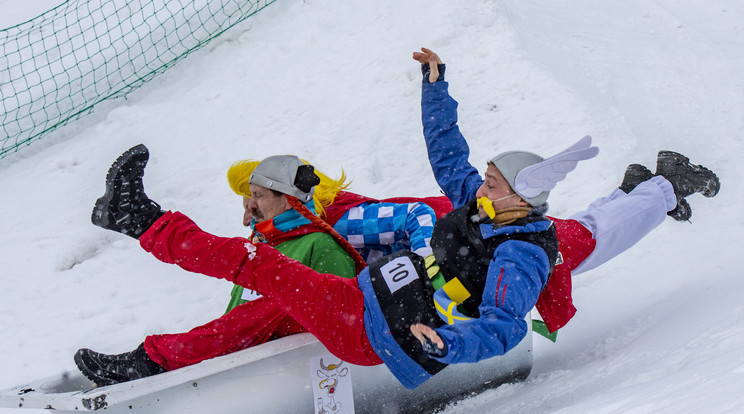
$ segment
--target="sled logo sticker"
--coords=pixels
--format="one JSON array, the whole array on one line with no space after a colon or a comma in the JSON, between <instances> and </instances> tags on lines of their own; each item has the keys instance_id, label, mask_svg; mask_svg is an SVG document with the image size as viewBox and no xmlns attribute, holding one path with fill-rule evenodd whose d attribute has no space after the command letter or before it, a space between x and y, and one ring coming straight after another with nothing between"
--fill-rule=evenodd
<instances>
[{"instance_id":1,"label":"sled logo sticker","mask_svg":"<svg viewBox=\"0 0 744 414\"><path fill-rule=\"evenodd\" d=\"M380 271L391 293L395 293L395 292L418 278L416 271L413 264L409 258L405 256L401 256L380 267Z\"/></svg>"},{"instance_id":2,"label":"sled logo sticker","mask_svg":"<svg viewBox=\"0 0 744 414\"><path fill-rule=\"evenodd\" d=\"M343 361L330 354L326 354L319 357L313 357L309 359L309 363L311 380L315 402L315 414L354 414L354 404L352 388L352 383L348 368Z\"/></svg>"}]
</instances>

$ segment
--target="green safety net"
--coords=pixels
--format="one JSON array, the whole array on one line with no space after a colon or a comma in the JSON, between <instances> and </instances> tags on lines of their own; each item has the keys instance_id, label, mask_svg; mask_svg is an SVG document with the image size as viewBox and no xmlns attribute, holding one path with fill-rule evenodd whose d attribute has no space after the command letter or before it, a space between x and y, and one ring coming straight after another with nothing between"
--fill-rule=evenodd
<instances>
[{"instance_id":1,"label":"green safety net","mask_svg":"<svg viewBox=\"0 0 744 414\"><path fill-rule=\"evenodd\" d=\"M251 16L276 0L69 0L31 20L0 31L0 95L2 106L0 141L0 159L49 132L91 111L95 105L107 99L124 96L169 68L231 27Z\"/></svg>"}]
</instances>

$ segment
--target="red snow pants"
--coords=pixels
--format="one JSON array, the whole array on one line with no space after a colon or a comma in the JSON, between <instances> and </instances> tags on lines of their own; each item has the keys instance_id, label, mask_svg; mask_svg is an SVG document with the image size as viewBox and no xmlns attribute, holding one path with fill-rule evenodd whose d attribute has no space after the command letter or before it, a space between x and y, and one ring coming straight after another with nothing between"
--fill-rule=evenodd
<instances>
[{"instance_id":1,"label":"red snow pants","mask_svg":"<svg viewBox=\"0 0 744 414\"><path fill-rule=\"evenodd\" d=\"M147 336L144 343L146 352L151 359L167 370L172 370L195 364L204 360L228 354L278 338L306 331L302 326L284 312L279 304L265 297L240 305L218 318L184 333Z\"/></svg>"},{"instance_id":2,"label":"red snow pants","mask_svg":"<svg viewBox=\"0 0 744 414\"><path fill-rule=\"evenodd\" d=\"M241 286L255 290L266 297L270 303L322 342L331 353L343 360L358 365L377 365L382 363L370 345L364 325L364 308L363 295L355 279L349 279L330 274L321 274L282 254L269 246L262 244L253 245L244 238L223 238L204 232L186 216L177 212L168 212L151 226L140 238L141 246L161 261L176 264L186 270L217 278L225 279ZM164 351L150 340L150 346L145 342L145 348L151 358L160 364L156 358Z\"/></svg>"}]
</instances>

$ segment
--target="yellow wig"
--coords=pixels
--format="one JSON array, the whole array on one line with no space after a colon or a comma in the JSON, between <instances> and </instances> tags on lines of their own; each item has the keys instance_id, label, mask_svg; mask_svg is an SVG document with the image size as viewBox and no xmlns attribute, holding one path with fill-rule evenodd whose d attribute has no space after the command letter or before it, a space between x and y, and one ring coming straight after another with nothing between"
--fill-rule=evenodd
<instances>
[{"instance_id":1,"label":"yellow wig","mask_svg":"<svg viewBox=\"0 0 744 414\"><path fill-rule=\"evenodd\" d=\"M315 174L320 178L320 182L315 188L313 198L316 213L323 218L325 212L324 208L333 203L337 194L341 191L347 189L350 185L342 169L341 178L334 180L316 169ZM227 173L227 178L231 189L237 194L244 197L251 197L251 193L249 187L249 180L252 173L260 162L253 160L241 160L232 164ZM311 164L303 159L304 164Z\"/></svg>"}]
</instances>

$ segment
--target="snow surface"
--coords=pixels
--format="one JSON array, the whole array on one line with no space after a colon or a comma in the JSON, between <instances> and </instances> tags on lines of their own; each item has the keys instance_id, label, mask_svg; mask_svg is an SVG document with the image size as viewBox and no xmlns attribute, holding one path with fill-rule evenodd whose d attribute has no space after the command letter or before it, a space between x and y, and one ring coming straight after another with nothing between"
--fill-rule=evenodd
<instances>
[{"instance_id":1,"label":"snow surface","mask_svg":"<svg viewBox=\"0 0 744 414\"><path fill-rule=\"evenodd\" d=\"M75 368L71 356L81 346L112 353L132 350L147 334L184 331L222 314L231 285L157 262L126 237L91 226L89 217L95 199L103 193L105 172L117 155L135 144L146 143L152 154L145 178L148 194L166 208L183 210L207 231L226 236L243 235L240 199L226 186L225 171L235 160L292 152L308 159L333 176L343 169L354 181L352 189L371 196L438 195L426 157L420 122L420 69L409 56L422 45L436 50L447 64L451 93L459 101L460 127L472 146L471 162L480 167L497 152L521 148L550 156L589 133L602 150L597 158L583 163L551 195L551 214L564 218L618 185L626 165L637 161L653 168L658 149L675 149L718 172L723 185L716 199L691 196L692 224L668 220L634 248L608 264L574 279L578 314L553 343L536 336L534 370L526 382L503 386L450 406L445 413L617 413L738 412L744 401L744 276L736 261L741 253L742 205L744 166L744 3L734 0L516 1L282 1L277 2L126 98L103 105L91 115L0 161L0 255L3 289L0 304L0 390ZM0 23L8 27L47 9L50 1L0 0Z\"/></svg>"}]
</instances>

